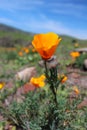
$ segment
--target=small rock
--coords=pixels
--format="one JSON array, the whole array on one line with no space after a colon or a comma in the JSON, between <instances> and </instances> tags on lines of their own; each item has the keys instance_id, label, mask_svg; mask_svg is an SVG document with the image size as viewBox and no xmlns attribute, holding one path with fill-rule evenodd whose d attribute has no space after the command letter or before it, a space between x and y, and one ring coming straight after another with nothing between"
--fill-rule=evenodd
<instances>
[{"instance_id":1,"label":"small rock","mask_svg":"<svg viewBox=\"0 0 87 130\"><path fill-rule=\"evenodd\" d=\"M19 72L18 71L16 75L15 76L16 81L17 80L21 80L25 82L30 80L30 78L36 75L36 68L34 67L30 67L28 68L27 68Z\"/></svg>"}]
</instances>

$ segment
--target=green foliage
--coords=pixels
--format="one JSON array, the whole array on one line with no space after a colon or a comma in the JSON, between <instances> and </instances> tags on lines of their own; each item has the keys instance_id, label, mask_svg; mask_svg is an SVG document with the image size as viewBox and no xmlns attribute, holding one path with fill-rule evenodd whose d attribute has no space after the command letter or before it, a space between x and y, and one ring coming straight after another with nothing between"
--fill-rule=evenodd
<instances>
[{"instance_id":1,"label":"green foliage","mask_svg":"<svg viewBox=\"0 0 87 130\"><path fill-rule=\"evenodd\" d=\"M31 41L33 37L32 34L28 34L20 31L18 32L10 32L4 31L0 31L0 38L6 37L10 37L14 40L20 39L23 40L27 41ZM20 43L19 42L19 44L20 44Z\"/></svg>"},{"instance_id":2,"label":"green foliage","mask_svg":"<svg viewBox=\"0 0 87 130\"><path fill-rule=\"evenodd\" d=\"M30 54L25 54L22 56L18 56L17 54L17 57L15 61L15 63L21 66L24 65L28 64L35 65L35 63L39 61L40 58L38 54L36 53L28 53Z\"/></svg>"},{"instance_id":3,"label":"green foliage","mask_svg":"<svg viewBox=\"0 0 87 130\"><path fill-rule=\"evenodd\" d=\"M83 69L83 64L85 59L87 59L87 54L82 54L76 59L75 63L75 67L77 67L81 69Z\"/></svg>"},{"instance_id":4,"label":"green foliage","mask_svg":"<svg viewBox=\"0 0 87 130\"><path fill-rule=\"evenodd\" d=\"M9 51L11 52L7 52L7 53L6 57L5 57L7 61L14 60L17 58L17 53L14 51Z\"/></svg>"},{"instance_id":5,"label":"green foliage","mask_svg":"<svg viewBox=\"0 0 87 130\"><path fill-rule=\"evenodd\" d=\"M5 121L0 121L0 130L3 130L5 125Z\"/></svg>"},{"instance_id":6,"label":"green foliage","mask_svg":"<svg viewBox=\"0 0 87 130\"><path fill-rule=\"evenodd\" d=\"M17 130L19 129L24 130L72 130L86 130L87 128L87 109L85 106L82 110L77 109L77 105L81 102L84 97L81 96L83 95L79 95L78 98L74 99L72 103L70 102L69 97L70 91L66 90L65 85L61 85L63 86L59 86L59 88L57 92L57 97L58 104L55 104L53 97L52 92L50 91L48 86L46 86L42 89L38 89L34 92L29 92L28 94L24 95L25 97L24 101L21 103L16 102L15 98L12 103L4 108L0 109L0 111L3 115L8 120L13 124L17 126ZM0 61L0 66L3 65L3 69L5 72L10 68L14 69L14 68L18 70L19 69L25 65L30 65L28 66L35 65L35 67L40 59L39 55L36 53L32 53L26 54L25 53L23 57L18 56L16 52L3 53L3 55L1 51L0 56L1 60ZM58 62L62 65L60 70L58 71L65 71L64 65L68 65L70 62L70 58L69 54L70 50L73 50L73 47L71 43L72 39L72 38L67 37L63 37L65 40L60 45L58 51L57 49ZM11 34L10 31L8 35L10 35L15 40L19 38L22 38L26 40L26 41L32 39L32 36L29 37L28 35L20 34L19 33ZM13 87L12 89L8 89L8 91L7 92L5 88L5 92L0 95L0 102L7 98L8 95L14 95L14 92ZM0 74L0 79L5 78L8 80L10 74L10 78L14 78L13 77L12 73L9 72L7 76L6 73ZM82 66L82 60L85 59L79 57L76 62L78 62L75 64ZM4 129L3 126L5 126L5 123L1 122L0 123L0 129ZM11 61L13 62L8 62L8 64L4 64L3 59L7 61L13 60ZM17 87L19 87L23 85L21 82L20 83L16 83ZM40 75L41 71L42 73L43 68L41 69L37 68ZM81 45L81 42L85 42L84 43L86 46L85 41L82 41L81 40L80 45L83 46L83 43ZM6 35L7 34L4 35L4 31L2 35L1 33L1 37ZM86 57L87 59L87 55L83 55L82 57ZM52 75L54 71L50 70L50 74L52 71ZM52 80L52 85L56 85L54 84ZM52 78L50 79L54 78L54 74ZM14 85L15 87L15 82Z\"/></svg>"},{"instance_id":7,"label":"green foliage","mask_svg":"<svg viewBox=\"0 0 87 130\"><path fill-rule=\"evenodd\" d=\"M87 109L85 108L81 110L77 109L77 105L81 102L82 98L83 97L79 96L78 99L74 99L71 104L68 97L69 95L69 91L65 89L63 92L60 88L57 95L58 101L58 105L55 105L52 94L52 93L48 88L48 92L43 89L39 89L34 92L30 92L24 96L26 97L22 103L18 103L15 101L13 101L13 103L5 109L7 111L5 117L6 115L8 119L19 128L20 128L23 130L28 130L30 127L30 130L80 130L80 129L84 130L87 128L86 124L87 120Z\"/></svg>"}]
</instances>

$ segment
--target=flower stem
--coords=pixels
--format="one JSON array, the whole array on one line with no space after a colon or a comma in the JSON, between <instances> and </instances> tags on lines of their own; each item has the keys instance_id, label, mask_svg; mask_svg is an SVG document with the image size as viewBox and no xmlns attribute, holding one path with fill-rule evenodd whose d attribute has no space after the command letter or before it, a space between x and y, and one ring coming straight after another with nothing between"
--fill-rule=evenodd
<instances>
[{"instance_id":1,"label":"flower stem","mask_svg":"<svg viewBox=\"0 0 87 130\"><path fill-rule=\"evenodd\" d=\"M48 70L46 61L44 60L44 65L45 65L45 75L46 75L46 77L49 84L50 84L50 88L52 92L54 97L54 100L57 105L57 97L56 97L56 93L57 91L56 91L57 90L54 84L55 81L52 80L55 78L54 72L55 72L54 70L51 71L51 69L50 70ZM49 75L49 73L51 74ZM55 68L56 69L56 68ZM51 72L51 73L50 72Z\"/></svg>"},{"instance_id":2,"label":"flower stem","mask_svg":"<svg viewBox=\"0 0 87 130\"><path fill-rule=\"evenodd\" d=\"M45 74L47 79L49 80L48 70L46 60L44 60L45 70Z\"/></svg>"}]
</instances>

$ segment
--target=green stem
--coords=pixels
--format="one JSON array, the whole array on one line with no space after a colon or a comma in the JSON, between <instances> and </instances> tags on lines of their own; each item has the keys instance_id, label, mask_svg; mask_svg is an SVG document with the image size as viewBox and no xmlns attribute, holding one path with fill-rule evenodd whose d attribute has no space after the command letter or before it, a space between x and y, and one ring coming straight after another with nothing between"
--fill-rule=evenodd
<instances>
[{"instance_id":1,"label":"green stem","mask_svg":"<svg viewBox=\"0 0 87 130\"><path fill-rule=\"evenodd\" d=\"M50 88L53 94L54 98L55 104L57 104L57 99L56 94L57 90L56 92L57 88L56 90L53 82L55 81L51 81L53 77L54 80L55 76L54 73L56 72L53 70L51 71L50 69L51 75L50 77L49 74L46 61L44 59L45 71L46 77L48 81L49 85L50 83Z\"/></svg>"},{"instance_id":2,"label":"green stem","mask_svg":"<svg viewBox=\"0 0 87 130\"><path fill-rule=\"evenodd\" d=\"M46 61L44 60L45 69L46 75L47 77L48 75L48 71Z\"/></svg>"},{"instance_id":3,"label":"green stem","mask_svg":"<svg viewBox=\"0 0 87 130\"><path fill-rule=\"evenodd\" d=\"M50 88L53 94L55 103L57 104L57 102L56 91L55 91L53 86L50 86Z\"/></svg>"}]
</instances>

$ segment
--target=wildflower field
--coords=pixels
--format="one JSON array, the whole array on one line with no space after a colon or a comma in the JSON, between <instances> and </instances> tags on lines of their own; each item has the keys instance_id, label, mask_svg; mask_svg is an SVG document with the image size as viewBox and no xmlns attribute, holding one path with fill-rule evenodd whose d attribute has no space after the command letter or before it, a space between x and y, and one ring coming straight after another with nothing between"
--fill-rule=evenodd
<instances>
[{"instance_id":1,"label":"wildflower field","mask_svg":"<svg viewBox=\"0 0 87 130\"><path fill-rule=\"evenodd\" d=\"M0 47L0 130L87 130L87 67L84 68L84 62L87 58L87 53L80 53L75 50L78 48L87 48L87 41L83 41L79 40L73 42L70 37L58 36L60 35L51 32L44 34L35 34L29 39L27 35L27 40L31 41L26 45L17 45L13 47Z\"/></svg>"}]
</instances>

